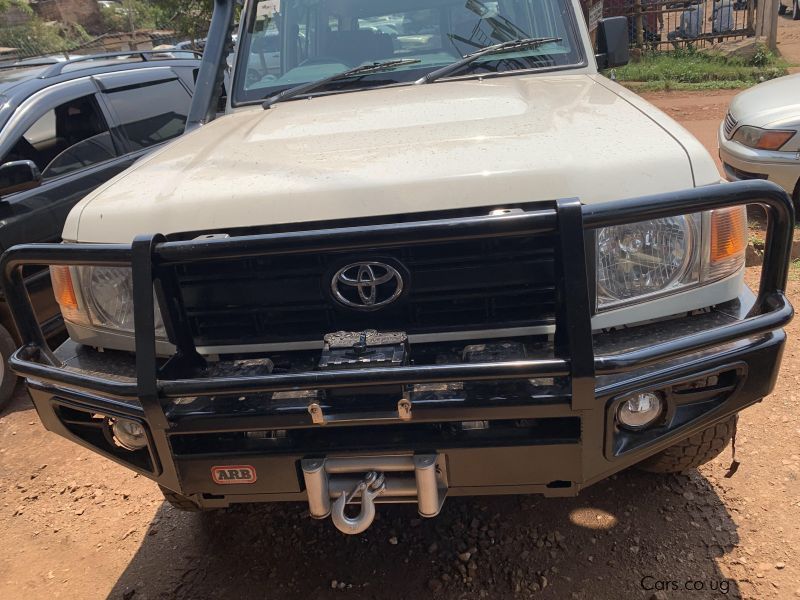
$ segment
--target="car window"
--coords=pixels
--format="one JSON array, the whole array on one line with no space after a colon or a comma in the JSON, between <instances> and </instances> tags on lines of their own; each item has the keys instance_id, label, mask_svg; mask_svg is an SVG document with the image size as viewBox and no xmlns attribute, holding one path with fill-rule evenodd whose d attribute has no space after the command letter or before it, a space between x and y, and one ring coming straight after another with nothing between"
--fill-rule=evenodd
<instances>
[{"instance_id":1,"label":"car window","mask_svg":"<svg viewBox=\"0 0 800 600\"><path fill-rule=\"evenodd\" d=\"M28 129L24 135L27 141L32 144L39 144L56 137L56 125L55 110L50 110Z\"/></svg>"},{"instance_id":2,"label":"car window","mask_svg":"<svg viewBox=\"0 0 800 600\"><path fill-rule=\"evenodd\" d=\"M116 153L110 133L106 131L82 141L64 150L49 163L42 174L42 178L46 179L63 175L79 169L103 162L115 157Z\"/></svg>"},{"instance_id":3,"label":"car window","mask_svg":"<svg viewBox=\"0 0 800 600\"><path fill-rule=\"evenodd\" d=\"M106 96L120 121L120 132L130 143L133 150L145 148L179 136L183 133L192 96L177 79L173 79L107 91Z\"/></svg>"},{"instance_id":4,"label":"car window","mask_svg":"<svg viewBox=\"0 0 800 600\"><path fill-rule=\"evenodd\" d=\"M575 67L583 60L571 5L565 0L438 0L434 3L423 3L413 0L250 0L251 8L239 45L235 97L237 103L259 100L301 83L321 79L356 66L395 59L412 59L408 63L392 70L358 77L349 83L338 82L328 88L353 86L362 87L413 82L426 73L460 59L464 55L492 44L528 37L554 37L558 40L510 53L488 56L473 63L458 75Z\"/></svg>"},{"instance_id":5,"label":"car window","mask_svg":"<svg viewBox=\"0 0 800 600\"><path fill-rule=\"evenodd\" d=\"M117 154L110 137L108 126L93 95L88 95L64 103L46 112L24 132L0 163L16 160L30 160L37 164L44 180L63 175L114 158ZM93 139L94 143L83 143Z\"/></svg>"}]
</instances>

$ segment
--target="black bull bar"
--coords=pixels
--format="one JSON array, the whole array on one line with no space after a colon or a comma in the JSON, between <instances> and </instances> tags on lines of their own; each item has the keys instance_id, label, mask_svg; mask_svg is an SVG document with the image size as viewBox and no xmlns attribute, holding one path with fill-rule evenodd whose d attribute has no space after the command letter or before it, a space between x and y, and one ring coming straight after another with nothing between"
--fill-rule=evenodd
<instances>
[{"instance_id":1,"label":"black bull bar","mask_svg":"<svg viewBox=\"0 0 800 600\"><path fill-rule=\"evenodd\" d=\"M595 376L619 373L781 328L792 319L793 310L784 293L787 277L794 220L793 202L781 188L767 181L744 181L697 188L670 193L583 206L578 199L559 200L525 212L400 223L186 241L167 241L163 235L140 235L130 244L27 244L13 247L2 256L2 285L23 343L9 360L13 370L31 380L81 390L112 404L117 399L137 399L142 409L134 411L148 422L158 453L170 452L166 434L171 426L164 408L172 399L202 395L234 394L412 384L568 377L572 411L595 408ZM556 233L556 324L552 358L464 364L446 364L272 374L255 376L185 377L190 371L182 368L200 360L182 306L173 267L180 264L255 256L382 248L448 241L537 234ZM592 340L594 248L586 242L596 228L747 204L760 204L768 210L767 242L757 298L746 318L705 331L613 355L595 355ZM91 265L132 267L133 286L136 382L117 380L65 368L49 349L26 292L21 268L30 265ZM176 349L175 355L160 367L156 352L154 288L169 339ZM491 410L507 416L514 407L492 405ZM445 409L433 409L428 418L444 418ZM130 415L131 405L119 403L119 408Z\"/></svg>"}]
</instances>

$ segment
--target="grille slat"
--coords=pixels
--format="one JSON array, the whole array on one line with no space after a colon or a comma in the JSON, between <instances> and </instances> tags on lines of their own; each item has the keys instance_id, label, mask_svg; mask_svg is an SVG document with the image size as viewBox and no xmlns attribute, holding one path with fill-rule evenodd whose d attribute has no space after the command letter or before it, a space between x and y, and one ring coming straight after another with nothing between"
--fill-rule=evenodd
<instances>
[{"instance_id":1,"label":"grille slat","mask_svg":"<svg viewBox=\"0 0 800 600\"><path fill-rule=\"evenodd\" d=\"M726 115L724 122L724 131L726 139L730 139L737 125L737 121L729 111Z\"/></svg>"},{"instance_id":2,"label":"grille slat","mask_svg":"<svg viewBox=\"0 0 800 600\"><path fill-rule=\"evenodd\" d=\"M555 306L554 241L552 235L527 238L497 238L479 241L463 241L360 252L277 256L195 263L175 267L186 313L198 346L218 346L322 340L325 333L341 330L361 330L369 328L404 331L411 334L521 327L553 323ZM361 312L341 306L330 295L331 276L344 265L367 260L392 261L403 266L407 294L394 303L373 312Z\"/></svg>"}]
</instances>

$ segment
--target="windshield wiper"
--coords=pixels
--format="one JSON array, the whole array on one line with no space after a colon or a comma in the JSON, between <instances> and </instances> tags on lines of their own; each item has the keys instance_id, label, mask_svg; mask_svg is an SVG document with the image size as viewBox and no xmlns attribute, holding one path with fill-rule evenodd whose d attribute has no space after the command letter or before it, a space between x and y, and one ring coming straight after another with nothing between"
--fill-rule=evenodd
<instances>
[{"instance_id":1,"label":"windshield wiper","mask_svg":"<svg viewBox=\"0 0 800 600\"><path fill-rule=\"evenodd\" d=\"M410 64L419 63L421 59L396 59L380 62L376 62L340 72L322 79L294 86L268 98L263 102L262 107L266 110L276 103L299 96L332 82L345 79L352 77L371 74L389 70L401 66Z\"/></svg>"},{"instance_id":2,"label":"windshield wiper","mask_svg":"<svg viewBox=\"0 0 800 600\"><path fill-rule=\"evenodd\" d=\"M547 43L563 41L560 37L541 37L539 38L525 38L507 41L487 46L473 53L465 55L462 59L426 74L414 84L424 84L431 83L454 72L484 56L494 54L534 48Z\"/></svg>"}]
</instances>

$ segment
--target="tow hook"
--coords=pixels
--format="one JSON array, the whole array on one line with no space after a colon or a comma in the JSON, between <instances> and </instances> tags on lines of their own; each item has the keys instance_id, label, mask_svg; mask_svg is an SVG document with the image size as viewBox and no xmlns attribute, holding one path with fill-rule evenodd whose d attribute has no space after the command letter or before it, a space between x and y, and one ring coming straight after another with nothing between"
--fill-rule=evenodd
<instances>
[{"instance_id":1,"label":"tow hook","mask_svg":"<svg viewBox=\"0 0 800 600\"><path fill-rule=\"evenodd\" d=\"M384 475L371 470L349 494L343 491L332 505L331 516L334 525L342 532L348 534L358 534L364 531L372 524L376 513L374 499L385 491L386 487ZM356 496L360 496L361 509L358 515L352 518L345 515L345 508Z\"/></svg>"}]
</instances>

